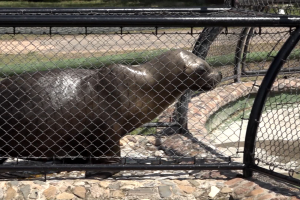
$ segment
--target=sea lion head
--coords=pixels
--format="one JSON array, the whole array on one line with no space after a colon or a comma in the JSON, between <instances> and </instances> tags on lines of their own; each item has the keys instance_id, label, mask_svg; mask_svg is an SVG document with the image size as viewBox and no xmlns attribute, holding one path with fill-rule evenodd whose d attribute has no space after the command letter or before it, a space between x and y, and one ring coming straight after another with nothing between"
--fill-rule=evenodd
<instances>
[{"instance_id":1,"label":"sea lion head","mask_svg":"<svg viewBox=\"0 0 300 200\"><path fill-rule=\"evenodd\" d=\"M222 77L222 73L215 70L211 67L209 65L206 61L198 57L192 53L184 50L180 50L182 51L178 52L178 56L180 56L183 61L184 65L183 72L186 76L187 77L183 80L183 84L185 84L189 89L194 90L206 91L215 88L217 84L221 81Z\"/></svg>"}]
</instances>

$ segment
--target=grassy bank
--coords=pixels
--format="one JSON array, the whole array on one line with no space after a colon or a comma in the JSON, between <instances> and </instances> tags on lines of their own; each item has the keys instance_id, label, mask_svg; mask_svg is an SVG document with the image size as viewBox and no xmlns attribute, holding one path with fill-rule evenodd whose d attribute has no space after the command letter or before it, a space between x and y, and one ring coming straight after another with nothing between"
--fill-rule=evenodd
<instances>
[{"instance_id":1,"label":"grassy bank","mask_svg":"<svg viewBox=\"0 0 300 200\"><path fill-rule=\"evenodd\" d=\"M29 62L25 63L20 60L20 63L16 64L8 65L0 65L0 76L8 76L25 72L41 71L59 68L61 69L70 68L79 68L92 69L101 67L117 63L119 64L134 65L147 62L149 60L157 56L166 51L162 49L160 50L147 51L139 52L135 52L123 54L111 55L107 56L86 58L68 59L63 59L43 62L37 61ZM32 57L37 58L36 55Z\"/></svg>"},{"instance_id":2,"label":"grassy bank","mask_svg":"<svg viewBox=\"0 0 300 200\"><path fill-rule=\"evenodd\" d=\"M8 65L4 64L0 64L0 76L2 77L9 76L15 74L19 74L25 72L37 71L41 71L58 68L62 69L69 68L81 68L92 69L118 63L118 64L135 65L146 62L168 50L165 49L159 49L161 50L146 51L126 53L114 55L95 57L80 58L72 59L65 59L59 58L58 60L44 61L40 61L38 55L32 55L33 60L28 62L23 59L19 59L18 63ZM232 65L234 62L234 54L227 54L229 55L216 56L208 57L206 60L210 65L216 67L228 65ZM264 61L271 61L277 53L276 50L269 55L269 52L256 52L248 53L246 60L247 63L254 63ZM290 59L300 59L300 50L295 50L290 54ZM11 58L9 59L13 60L16 58ZM29 57L30 55L26 56Z\"/></svg>"},{"instance_id":3,"label":"grassy bank","mask_svg":"<svg viewBox=\"0 0 300 200\"><path fill-rule=\"evenodd\" d=\"M265 61L272 61L275 55L276 56L278 52L278 51L269 52L265 51L261 52L252 52L247 54L247 57L245 61L248 63L258 62ZM222 66L234 63L235 55L236 54L225 54L227 55L216 56L210 57L205 60L212 66ZM294 59L299 59L300 57L300 49L298 49L291 52L289 59L293 60Z\"/></svg>"}]
</instances>

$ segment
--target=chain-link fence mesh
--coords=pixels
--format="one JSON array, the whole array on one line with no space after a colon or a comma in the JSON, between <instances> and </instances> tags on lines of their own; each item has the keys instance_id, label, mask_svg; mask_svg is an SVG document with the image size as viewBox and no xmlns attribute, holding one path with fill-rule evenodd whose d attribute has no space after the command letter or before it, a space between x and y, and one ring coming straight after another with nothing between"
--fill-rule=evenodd
<instances>
[{"instance_id":1,"label":"chain-link fence mesh","mask_svg":"<svg viewBox=\"0 0 300 200\"><path fill-rule=\"evenodd\" d=\"M173 121L175 110L159 115L169 105L174 108L175 101L183 91L176 91L178 87L188 88L194 82L202 82L204 89L212 87L215 83L221 81L218 73L213 77L201 77L202 72L206 76L213 72L211 68L204 67L197 78L191 83L188 76L179 81L174 80L181 74L176 74L176 67L191 67L189 62L196 62L197 58L192 56L190 52L202 29L195 29L192 34L185 29L165 29L159 30L153 29L143 30L124 28L118 31L114 28L106 33L84 35L76 33L73 27L70 32L67 28L57 28L58 33L49 36L49 31L46 35L39 34L50 29L44 28L22 28L19 34L1 34L1 40L3 89L2 94L2 125L3 134L2 136L3 148L2 157L27 157L34 158L70 157L74 158L83 157L133 157L166 156L162 149L161 145L155 146L155 137L162 128L143 128L132 131L147 122L163 122L168 123ZM124 151L114 150L114 154L107 154L114 146L118 147L119 140L126 132L131 135L120 140ZM94 93L95 88L98 83L98 93L106 93L95 97L87 97L86 90ZM104 77L94 77L90 80L85 80L97 73ZM93 100L107 94L112 95L104 99ZM127 110L116 110L125 104ZM118 132L124 132L117 138L113 137ZM104 107L100 109L97 104L105 103ZM84 84L86 88L80 88L77 84ZM127 112L129 116L124 119L122 115ZM114 120L113 124L105 125L110 120ZM117 115L115 119L108 119L113 115ZM23 124L16 130L18 123ZM182 52L171 49L183 49ZM170 87L169 92L163 87ZM12 117L18 121L11 122ZM131 127L123 130L125 125ZM124 65L133 65L130 68ZM99 28L99 33L104 30ZM186 53L189 59L185 58ZM23 120L28 122L19 122Z\"/></svg>"},{"instance_id":2,"label":"chain-link fence mesh","mask_svg":"<svg viewBox=\"0 0 300 200\"><path fill-rule=\"evenodd\" d=\"M181 128L181 124L176 124L181 113L177 114L175 101L184 91L175 91L181 87L188 88L190 83L188 77L176 82L172 82L179 76L174 67L182 67L181 52L173 49L184 49L188 57L184 62L190 63L196 60L190 53L204 28L194 28L192 35L190 29L183 28L169 29L154 29L143 30L124 28L118 30L107 28L106 33L94 34L82 34L85 28L52 28L51 37L48 28L16 28L17 34L1 34L1 63L2 86L2 157L58 158L67 157L73 158L84 157L144 157L155 156L166 157L170 156L191 157L198 156L210 157L237 156L236 144L224 144L239 142L240 122L223 123L244 108L244 102L256 78L242 78L241 83L237 83L242 93L232 97L232 87L233 79L220 83L217 88L226 92L222 95L213 91L205 93L207 87L203 87L200 92L192 92L192 98L188 106L188 130L194 135L200 135L196 144L189 136L178 134L178 130L171 129L173 136L165 132L167 128L147 127L132 130L148 122L161 122ZM237 46L244 28L224 28L210 46L206 59L211 67L200 73L222 72L223 80L236 74L236 52L245 46ZM261 30L261 35L255 28L249 42L246 57L243 63L247 71L266 69L273 51L276 51L289 34L289 28L270 28ZM201 77L194 81L214 85L213 80L220 81L217 73L215 78ZM159 71L150 73L150 80L144 81L147 71L142 71L146 64ZM121 153L116 150L108 154L114 147L119 148L118 142L121 138ZM125 95L129 102L122 102L119 92ZM159 74L162 80L168 79L168 81L160 83L155 74ZM116 110L126 103L128 110ZM109 94L108 99L94 99ZM210 124L207 132L205 125L206 120ZM167 56L170 51L174 52L171 59ZM217 152L214 144L222 146ZM239 105L228 106L237 100ZM105 106L101 108L97 105L105 102ZM170 64L175 66L171 69L166 69ZM74 30L83 30L78 35ZM148 110L143 114L139 113L144 109ZM211 121L208 116L215 114ZM109 120L115 121L107 126ZM99 33L103 31L102 27L98 29ZM123 65L132 65L129 69ZM170 84L170 91L165 91ZM223 109L227 104L229 110ZM195 109L201 110L194 114ZM201 116L206 112L205 119ZM116 115L116 119L109 118ZM124 126L131 127L124 130ZM186 151L182 150L186 145ZM117 84L117 87L110 84ZM245 81L248 85L244 86Z\"/></svg>"},{"instance_id":3,"label":"chain-link fence mesh","mask_svg":"<svg viewBox=\"0 0 300 200\"><path fill-rule=\"evenodd\" d=\"M262 79L272 60L294 29L285 27L260 27L256 28L232 27L165 27L69 27L0 27L0 73L1 77L0 94L1 113L0 124L0 153L4 164L25 159L36 159L40 161L51 161L55 163L75 163L112 164L119 163L142 164L149 163L184 164L219 163L242 162L242 157L248 118L254 98ZM296 118L297 102L297 78L299 55L298 46L292 53L278 78L278 83L289 81L286 85L291 85L288 96L286 90L271 102L280 101L282 108L266 106L267 111L271 110L265 123L271 123L270 129L267 124L261 127L269 136L263 140L258 139L257 149L259 158L265 162L275 162L269 151L267 146L276 146L281 140L285 146L297 137L291 128L285 128L285 133L277 137L273 123L281 123L287 113L293 112ZM197 16L202 14L191 12L162 13L128 12L120 16L135 15ZM12 14L2 13L0 15L37 15L38 13L16 13ZM114 15L116 14L90 12L81 15ZM226 13L224 11L214 15L236 15L235 11ZM61 13L46 12L40 15L60 15ZM284 156L285 162L294 162L292 158ZM290 104L294 106L286 111L282 110ZM297 119L289 125L296 127ZM280 100L282 95L286 100Z\"/></svg>"},{"instance_id":4,"label":"chain-link fence mesh","mask_svg":"<svg viewBox=\"0 0 300 200\"><path fill-rule=\"evenodd\" d=\"M240 156L243 152L248 121L255 95L260 85L264 75L269 67L274 57L278 52L293 30L289 28L267 28L232 28L224 29L214 42L211 47L206 60L210 61L216 54L222 62L218 64L217 63L211 64L224 74L223 81L227 77L231 79L224 81L213 91L201 95L205 96L206 102L210 102L208 106L202 106L201 112L205 113L199 115L205 118L207 135L203 134L197 121L189 122L194 124L190 128L191 132L201 132L202 137L199 141L210 141L206 144L213 144L214 148L223 155L231 156L233 160L242 162ZM298 45L291 54L288 60L281 71L279 79L288 79L299 71L298 62ZM235 83L236 76L238 66L240 69L241 76L240 83ZM206 110L215 110L213 113L206 122ZM268 137L275 137L276 133L272 132ZM261 142L264 146L268 141L261 139ZM192 103L199 104L195 99L191 99ZM268 117L268 123L272 123ZM271 125L277 127L277 123ZM268 130L268 127L260 126ZM286 135L290 134L287 129ZM264 151L266 150L260 147Z\"/></svg>"},{"instance_id":5,"label":"chain-link fence mesh","mask_svg":"<svg viewBox=\"0 0 300 200\"><path fill-rule=\"evenodd\" d=\"M278 75L272 87L270 94L269 94L261 117L257 134L255 156L256 164L261 167L280 173L292 176L299 179L299 139L298 141L299 123L298 119L299 111L298 109L299 105L299 78L298 73L295 72L287 75ZM299 69L299 59L294 57L299 50L299 43L290 55L288 60L284 64L283 69L290 68Z\"/></svg>"}]
</instances>

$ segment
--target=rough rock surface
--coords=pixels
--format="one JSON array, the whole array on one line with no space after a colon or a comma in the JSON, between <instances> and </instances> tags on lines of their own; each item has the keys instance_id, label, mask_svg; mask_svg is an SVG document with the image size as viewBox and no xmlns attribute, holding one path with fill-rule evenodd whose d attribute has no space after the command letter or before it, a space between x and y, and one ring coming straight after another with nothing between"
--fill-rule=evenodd
<instances>
[{"instance_id":1,"label":"rough rock surface","mask_svg":"<svg viewBox=\"0 0 300 200\"><path fill-rule=\"evenodd\" d=\"M3 181L0 194L0 199L10 200L15 199L71 199L77 200L84 199L152 199L184 199L188 200L193 199L218 199L245 200L256 199L273 200L277 199L284 200L293 200L300 199L300 192L298 188L267 178L263 180L261 175L255 175L253 179L248 180L241 178L234 178L237 173L233 172L205 171L195 173L184 171L176 172L182 174L187 174L186 178L180 178L173 170L162 176L160 171L147 171L147 175L136 176L130 175L131 171L126 171L118 174L106 180L84 179L80 178L73 180L67 178L62 180L48 180L42 184L36 184L29 180L18 180L18 186L11 186L13 180ZM22 188L29 188L28 193L24 193ZM210 173L216 173L212 178ZM198 174L198 178L194 177Z\"/></svg>"}]
</instances>

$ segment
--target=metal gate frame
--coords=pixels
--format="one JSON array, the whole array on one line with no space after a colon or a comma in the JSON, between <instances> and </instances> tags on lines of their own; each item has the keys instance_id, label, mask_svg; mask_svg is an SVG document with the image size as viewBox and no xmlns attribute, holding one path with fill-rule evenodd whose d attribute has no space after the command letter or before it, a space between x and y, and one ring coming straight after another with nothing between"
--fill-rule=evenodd
<instances>
[{"instance_id":1,"label":"metal gate frame","mask_svg":"<svg viewBox=\"0 0 300 200\"><path fill-rule=\"evenodd\" d=\"M265 105L266 100L271 90L273 84L283 65L287 59L291 52L300 40L300 27L297 27L284 44L272 62L262 82L257 94L253 105L248 123L246 134L244 150L244 162L245 166L244 171L244 177L252 177L254 171L266 174L273 177L281 179L290 183L300 185L300 180L295 178L277 173L271 170L266 169L258 166L255 162L254 156L255 152L255 147L257 132L261 117L263 109Z\"/></svg>"}]
</instances>

